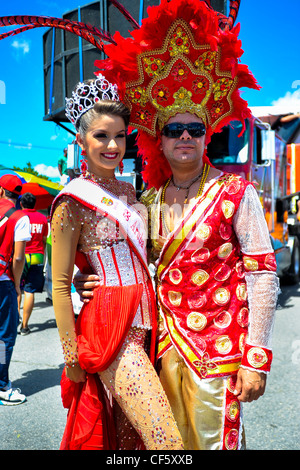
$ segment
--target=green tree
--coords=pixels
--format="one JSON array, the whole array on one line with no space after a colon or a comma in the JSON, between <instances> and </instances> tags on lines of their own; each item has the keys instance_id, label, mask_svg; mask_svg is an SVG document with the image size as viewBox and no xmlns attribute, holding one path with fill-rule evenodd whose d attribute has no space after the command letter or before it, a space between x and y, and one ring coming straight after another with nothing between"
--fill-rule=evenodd
<instances>
[{"instance_id":1,"label":"green tree","mask_svg":"<svg viewBox=\"0 0 300 470\"><path fill-rule=\"evenodd\" d=\"M37 172L32 166L33 165L29 162L27 162L25 167L24 168L16 167L18 166L13 166L13 170L20 171L32 174L35 176L39 177L46 180L51 181L50 178Z\"/></svg>"}]
</instances>

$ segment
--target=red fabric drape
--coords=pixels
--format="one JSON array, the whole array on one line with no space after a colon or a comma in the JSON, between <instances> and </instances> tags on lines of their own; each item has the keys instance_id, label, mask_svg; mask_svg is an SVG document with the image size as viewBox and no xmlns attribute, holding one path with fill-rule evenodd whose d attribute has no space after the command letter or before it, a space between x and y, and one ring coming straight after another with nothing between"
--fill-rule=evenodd
<instances>
[{"instance_id":1,"label":"red fabric drape","mask_svg":"<svg viewBox=\"0 0 300 470\"><path fill-rule=\"evenodd\" d=\"M143 285L132 285L130 286L99 286L94 292L93 300L83 306L76 323L79 362L82 368L87 371L87 379L85 383L75 383L68 379L64 370L61 381L62 399L64 407L69 409L66 426L61 445L61 450L115 450L117 445L112 408L105 391L97 374L98 371L105 370L115 358L122 345L130 327L141 299Z\"/></svg>"},{"instance_id":2,"label":"red fabric drape","mask_svg":"<svg viewBox=\"0 0 300 470\"><path fill-rule=\"evenodd\" d=\"M61 382L62 398L64 407L69 409L65 429L60 448L62 450L111 450L117 448L116 435L111 405L100 381L97 375L87 374L87 379L85 383L76 383L67 378L64 369Z\"/></svg>"},{"instance_id":3,"label":"red fabric drape","mask_svg":"<svg viewBox=\"0 0 300 470\"><path fill-rule=\"evenodd\" d=\"M79 362L81 367L89 373L94 373L105 370L115 358L119 350L122 345L131 325L141 299L143 289L143 285L131 285L129 286L100 286L94 290L93 301L83 306L79 317L76 324Z\"/></svg>"}]
</instances>

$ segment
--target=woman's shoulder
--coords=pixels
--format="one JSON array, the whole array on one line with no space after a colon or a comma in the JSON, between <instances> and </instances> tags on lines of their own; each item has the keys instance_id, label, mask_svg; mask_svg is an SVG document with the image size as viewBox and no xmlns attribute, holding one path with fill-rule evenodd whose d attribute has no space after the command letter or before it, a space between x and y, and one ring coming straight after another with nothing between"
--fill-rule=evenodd
<instances>
[{"instance_id":1,"label":"woman's shoulder","mask_svg":"<svg viewBox=\"0 0 300 470\"><path fill-rule=\"evenodd\" d=\"M120 180L119 181L120 186L122 186L127 189L131 191L135 192L135 189L132 183L126 181Z\"/></svg>"},{"instance_id":2,"label":"woman's shoulder","mask_svg":"<svg viewBox=\"0 0 300 470\"><path fill-rule=\"evenodd\" d=\"M56 217L61 218L67 214L68 218L72 218L78 211L78 207L79 203L69 195L67 194L62 194L55 200L52 206L51 215L52 219Z\"/></svg>"},{"instance_id":3,"label":"woman's shoulder","mask_svg":"<svg viewBox=\"0 0 300 470\"><path fill-rule=\"evenodd\" d=\"M132 183L124 181L119 181L120 186L121 190L121 194L129 197L130 198L130 202L132 202L132 203L136 201L136 190L132 184Z\"/></svg>"}]
</instances>

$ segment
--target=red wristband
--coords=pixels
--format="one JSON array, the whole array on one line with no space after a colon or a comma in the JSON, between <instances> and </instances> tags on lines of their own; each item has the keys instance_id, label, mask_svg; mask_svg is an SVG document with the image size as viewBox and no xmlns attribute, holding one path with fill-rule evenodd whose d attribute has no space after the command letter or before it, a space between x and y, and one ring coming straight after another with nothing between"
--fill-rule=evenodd
<instances>
[{"instance_id":1,"label":"red wristband","mask_svg":"<svg viewBox=\"0 0 300 470\"><path fill-rule=\"evenodd\" d=\"M241 365L248 368L254 369L259 371L268 372L270 371L272 359L273 355L271 350L262 347L245 344L245 346L242 360Z\"/></svg>"}]
</instances>

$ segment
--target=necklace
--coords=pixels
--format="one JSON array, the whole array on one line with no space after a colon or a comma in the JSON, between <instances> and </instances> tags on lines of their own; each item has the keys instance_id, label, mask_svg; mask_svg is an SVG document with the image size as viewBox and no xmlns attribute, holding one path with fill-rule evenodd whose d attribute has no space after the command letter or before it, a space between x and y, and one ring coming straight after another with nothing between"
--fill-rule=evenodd
<instances>
[{"instance_id":1,"label":"necklace","mask_svg":"<svg viewBox=\"0 0 300 470\"><path fill-rule=\"evenodd\" d=\"M187 187L182 189L187 189L188 191L190 187L201 175L201 178L196 198L200 197L202 195L204 187L210 168L210 167L206 162L205 164L201 174L197 176L197 178ZM167 180L167 181L164 187L163 188L161 196L161 215L162 221L166 230L168 232L168 228L166 224L165 209L165 193L167 188L172 180L173 176ZM187 192L185 199L184 204L187 202L188 194ZM179 189L177 188L178 191L180 188L179 186Z\"/></svg>"},{"instance_id":2,"label":"necklace","mask_svg":"<svg viewBox=\"0 0 300 470\"><path fill-rule=\"evenodd\" d=\"M177 190L178 191L181 189L185 189L186 191L184 202L184 204L186 204L188 199L189 193L189 191L192 185L200 178L201 178L199 189L203 186L203 177L206 170L207 172L207 164L205 164L203 168L201 173L194 178L187 186L179 185L175 184L174 179L172 174L171 181L172 183ZM197 197L199 197L199 191L198 189ZM207 175L206 177L205 175L205 181L206 179ZM201 193L203 190L202 188L202 190Z\"/></svg>"},{"instance_id":3,"label":"necklace","mask_svg":"<svg viewBox=\"0 0 300 470\"><path fill-rule=\"evenodd\" d=\"M101 176L98 176L95 174L87 171L85 177L86 179L90 179L96 182L109 183L115 181L116 181L116 176L114 175L110 177L109 176L105 177Z\"/></svg>"},{"instance_id":4,"label":"necklace","mask_svg":"<svg viewBox=\"0 0 300 470\"><path fill-rule=\"evenodd\" d=\"M202 174L198 191L196 197L197 198L201 196L203 192L205 183L208 176L209 170L210 170L210 166L206 163L205 164Z\"/></svg>"},{"instance_id":5,"label":"necklace","mask_svg":"<svg viewBox=\"0 0 300 470\"><path fill-rule=\"evenodd\" d=\"M191 181L187 186L179 185L175 184L174 179L172 174L172 176L171 181L174 187L176 187L177 191L181 190L179 189L185 189L186 191L185 200L185 204L188 198L189 192L190 187L202 176L203 172L203 170L202 169L202 173L198 175L192 180Z\"/></svg>"},{"instance_id":6,"label":"necklace","mask_svg":"<svg viewBox=\"0 0 300 470\"><path fill-rule=\"evenodd\" d=\"M121 187L119 182L115 176L114 174L112 177L106 177L98 176L92 173L88 172L87 172L84 178L92 181L101 187L108 190L113 193L117 196L119 196L121 191Z\"/></svg>"}]
</instances>

